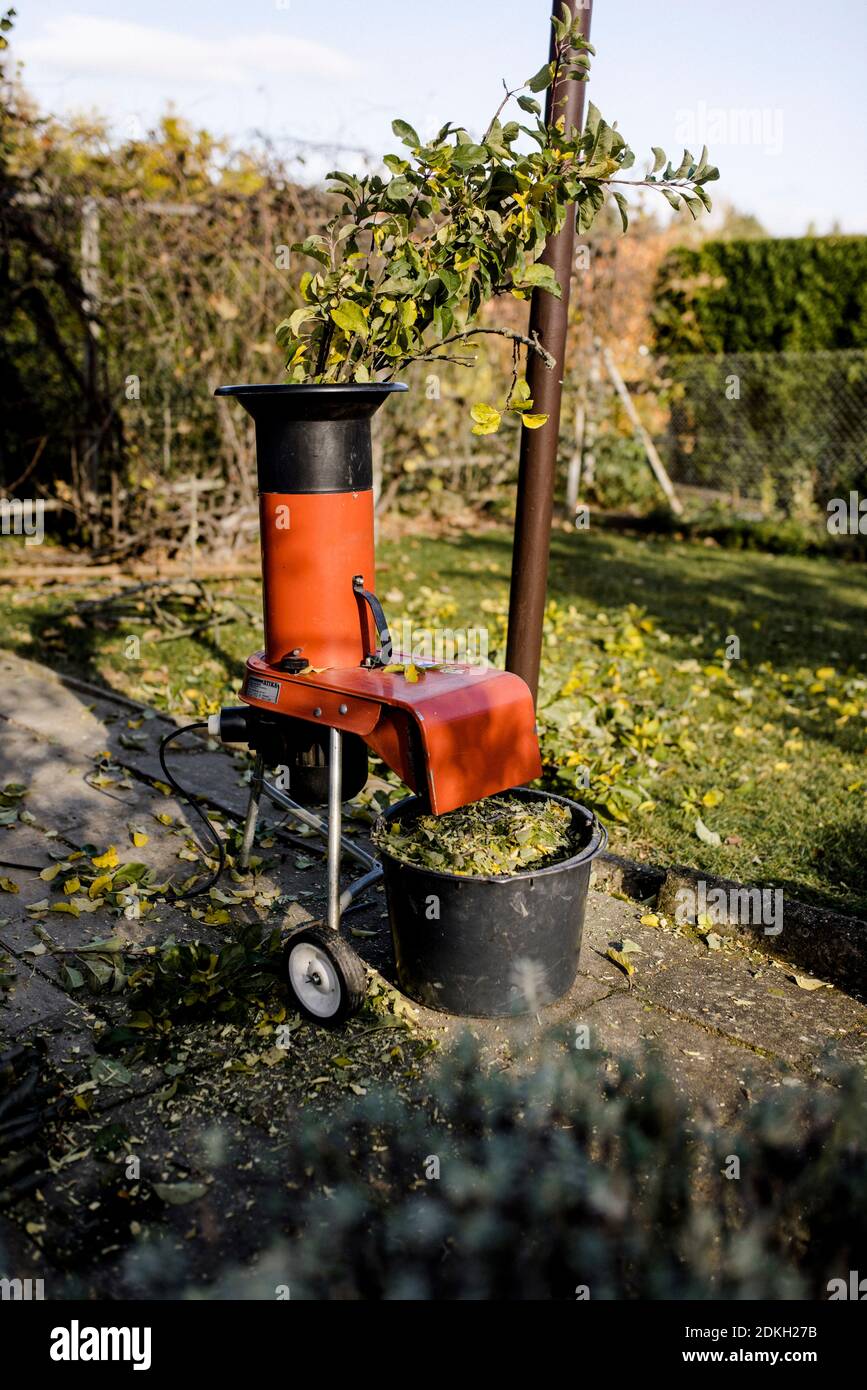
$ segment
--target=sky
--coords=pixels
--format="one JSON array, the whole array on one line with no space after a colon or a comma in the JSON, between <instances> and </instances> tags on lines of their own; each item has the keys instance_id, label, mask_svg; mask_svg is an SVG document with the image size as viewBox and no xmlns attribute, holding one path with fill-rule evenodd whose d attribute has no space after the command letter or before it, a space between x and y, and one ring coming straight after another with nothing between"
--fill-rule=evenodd
<instances>
[{"instance_id":1,"label":"sky","mask_svg":"<svg viewBox=\"0 0 867 1390\"><path fill-rule=\"evenodd\" d=\"M44 109L59 115L95 109L107 115L118 135L137 136L149 129L170 104L191 122L243 144L261 133L285 156L304 152L306 177L321 178L330 167L356 168L364 150L379 155L397 147L389 127L394 116L409 120L424 137L449 119L480 134L499 102L504 77L511 86L534 73L547 57L549 0L319 0L148 0L20 0L11 52L24 63L23 79ZM652 144L679 155L684 144L697 153L706 142L722 179L709 192L754 215L775 236L828 231L867 232L867 175L864 58L867 48L867 7L862 0L825 0L821 7L803 0L595 0L591 36L597 52L588 93L610 123L616 122L636 153L638 169Z\"/></svg>"}]
</instances>

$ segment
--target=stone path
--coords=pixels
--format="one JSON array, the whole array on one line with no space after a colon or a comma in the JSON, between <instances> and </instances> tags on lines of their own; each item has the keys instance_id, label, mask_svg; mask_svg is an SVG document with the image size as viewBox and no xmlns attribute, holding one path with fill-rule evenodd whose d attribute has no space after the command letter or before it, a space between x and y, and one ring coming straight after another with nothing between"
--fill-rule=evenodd
<instances>
[{"instance_id":1,"label":"stone path","mask_svg":"<svg viewBox=\"0 0 867 1390\"><path fill-rule=\"evenodd\" d=\"M78 1094L77 1109L62 1125L63 1144L37 1188L5 1206L0 1189L0 1272L45 1278L58 1294L69 1288L135 1292L137 1277L154 1279L152 1248L137 1238L154 1216L154 1189L165 1193L158 1219L195 1267L206 1273L225 1246L237 1257L266 1247L268 1176L299 1110L328 1111L350 1090L368 1091L389 1081L408 1091L422 1083L431 1059L468 1027L481 1041L492 1066L530 1059L553 1028L567 1041L621 1054L652 1044L662 1052L676 1085L697 1116L709 1110L725 1121L769 1087L830 1085L839 1062L867 1066L867 1008L836 987L812 988L799 970L729 937L712 950L694 930L677 928L648 905L591 889L578 978L569 996L528 1019L459 1020L409 1005L392 987L391 951L381 889L372 894L369 907L345 920L344 932L373 969L374 1008L334 1036L288 1017L289 1047L276 1048L275 1021L255 1029L221 1022L174 1028L162 1057L120 1067L101 1045L106 1032L129 1022L124 996L72 988L66 969L87 942L120 937L127 947L155 947L171 934L179 941L202 940L218 951L244 921L283 925L318 918L324 906L324 864L313 841L306 850L272 839L253 897L228 907L230 922L211 926L188 911L162 903L144 917L128 920L103 906L75 915L27 909L63 900L62 886L41 879L40 870L77 851L96 856L115 844L121 861L143 861L162 879L194 871L189 844L199 832L195 817L161 788L156 747L170 725L164 717L64 684L43 667L0 653L0 786L22 785L26 794L8 793L0 824L0 859L32 868L0 867L0 980L5 968L12 984L0 1008L0 1049L32 1038L43 1038L49 1063ZM177 744L172 764L180 781L235 815L244 811L246 763L189 735ZM605 953L627 942L635 973L628 977ZM139 1159L140 1184L117 1176L128 1152ZM147 832L147 844L135 847L131 826Z\"/></svg>"}]
</instances>

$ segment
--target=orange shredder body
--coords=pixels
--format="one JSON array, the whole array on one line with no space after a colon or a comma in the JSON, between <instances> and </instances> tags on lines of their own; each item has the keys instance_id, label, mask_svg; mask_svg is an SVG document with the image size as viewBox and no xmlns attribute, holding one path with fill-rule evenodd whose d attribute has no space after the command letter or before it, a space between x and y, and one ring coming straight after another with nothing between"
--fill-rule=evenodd
<instances>
[{"instance_id":1,"label":"orange shredder body","mask_svg":"<svg viewBox=\"0 0 867 1390\"><path fill-rule=\"evenodd\" d=\"M392 658L385 619L375 595L374 523L370 418L389 393L407 389L397 382L338 386L255 385L220 387L217 394L236 396L255 419L262 559L265 649L249 659L241 699L273 719L342 730L367 744L439 813L526 782L541 774L532 695L516 674L457 664L424 668L417 684L384 669Z\"/></svg>"}]
</instances>

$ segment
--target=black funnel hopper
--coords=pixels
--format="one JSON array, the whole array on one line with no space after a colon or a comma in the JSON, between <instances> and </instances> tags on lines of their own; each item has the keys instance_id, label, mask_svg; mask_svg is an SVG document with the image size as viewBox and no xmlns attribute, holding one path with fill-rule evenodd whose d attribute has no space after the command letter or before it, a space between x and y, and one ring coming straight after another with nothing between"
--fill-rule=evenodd
<instances>
[{"instance_id":1,"label":"black funnel hopper","mask_svg":"<svg viewBox=\"0 0 867 1390\"><path fill-rule=\"evenodd\" d=\"M214 395L236 397L255 421L259 491L285 494L351 492L368 491L372 486L370 419L389 394L409 389L402 383L367 383L339 385L297 385L281 384L229 385L218 388Z\"/></svg>"}]
</instances>

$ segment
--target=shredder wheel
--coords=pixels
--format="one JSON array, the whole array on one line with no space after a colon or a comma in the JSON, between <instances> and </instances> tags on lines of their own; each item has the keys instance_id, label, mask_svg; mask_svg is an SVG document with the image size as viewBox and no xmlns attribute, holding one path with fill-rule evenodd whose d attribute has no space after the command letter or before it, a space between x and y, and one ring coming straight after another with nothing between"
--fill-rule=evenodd
<instances>
[{"instance_id":1,"label":"shredder wheel","mask_svg":"<svg viewBox=\"0 0 867 1390\"><path fill-rule=\"evenodd\" d=\"M354 950L332 928L313 926L299 928L287 940L285 954L287 985L295 1007L309 1020L325 1027L336 1027L360 1010L366 991L366 977L364 965Z\"/></svg>"}]
</instances>

